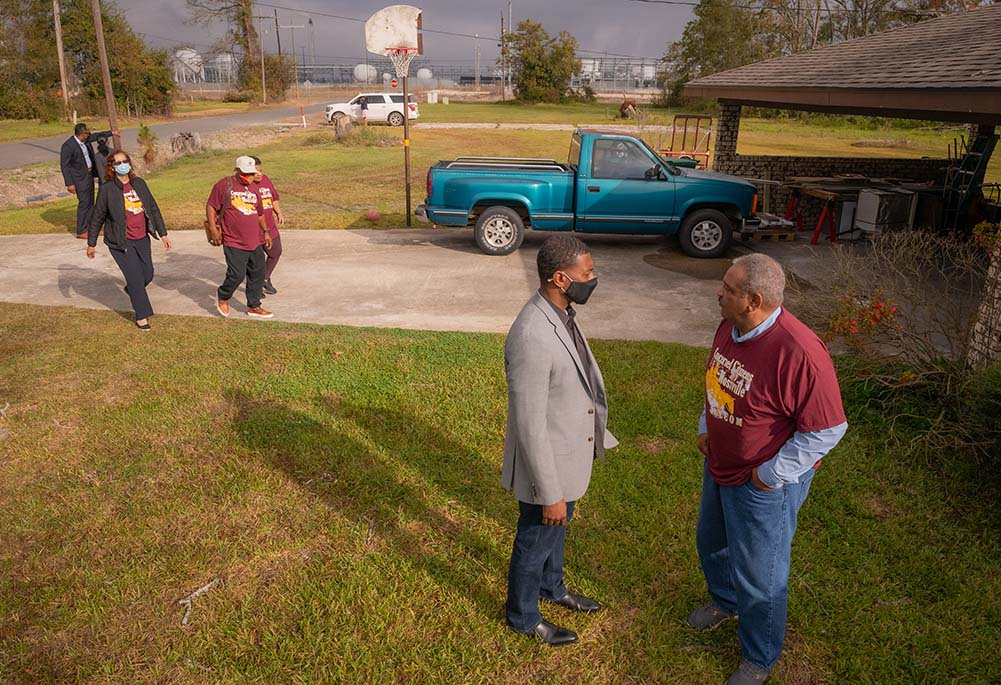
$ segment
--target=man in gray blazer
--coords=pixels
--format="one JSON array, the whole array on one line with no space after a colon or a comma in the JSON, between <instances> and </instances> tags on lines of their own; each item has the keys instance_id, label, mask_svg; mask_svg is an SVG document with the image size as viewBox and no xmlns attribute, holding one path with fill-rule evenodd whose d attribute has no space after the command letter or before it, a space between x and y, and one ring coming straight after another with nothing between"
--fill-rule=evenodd
<instances>
[{"instance_id":1,"label":"man in gray blazer","mask_svg":"<svg viewBox=\"0 0 1001 685\"><path fill-rule=\"evenodd\" d=\"M94 205L94 180L104 174L104 169L98 165L93 149L88 141L91 133L87 125L81 122L75 125L74 134L63 143L60 152L60 166L67 191L76 194L78 200L76 238L86 239L90 215ZM119 130L99 132L96 136L108 137L119 134Z\"/></svg>"},{"instance_id":2,"label":"man in gray blazer","mask_svg":"<svg viewBox=\"0 0 1001 685\"><path fill-rule=\"evenodd\" d=\"M539 610L540 598L576 611L595 612L601 608L597 601L569 592L564 582L563 562L567 523L571 520L575 503L587 490L593 462L619 442L606 430L607 403L602 375L584 337L576 325L573 304L584 304L597 284L591 253L582 240L560 233L545 240L537 256L540 290L528 301L512 325L505 344L505 364L508 389L508 412L502 482L519 500L519 517L509 569L506 621L513 630L538 637L552 646L576 642L576 633L543 620Z\"/></svg>"}]
</instances>

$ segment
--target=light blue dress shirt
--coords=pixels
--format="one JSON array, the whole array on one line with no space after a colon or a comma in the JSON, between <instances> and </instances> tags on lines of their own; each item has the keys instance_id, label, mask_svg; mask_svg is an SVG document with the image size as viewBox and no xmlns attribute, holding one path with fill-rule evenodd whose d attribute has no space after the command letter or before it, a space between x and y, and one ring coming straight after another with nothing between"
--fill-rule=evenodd
<instances>
[{"instance_id":1,"label":"light blue dress shirt","mask_svg":"<svg viewBox=\"0 0 1001 685\"><path fill-rule=\"evenodd\" d=\"M78 138L74 136L76 139L80 147L87 165L88 169L92 169L92 164L90 156L85 143Z\"/></svg>"},{"instance_id":2,"label":"light blue dress shirt","mask_svg":"<svg viewBox=\"0 0 1001 685\"><path fill-rule=\"evenodd\" d=\"M831 450L835 447L847 431L847 421L833 427L809 432L796 432L778 451L773 457L758 467L758 476L762 483L769 487L780 487L786 483L795 483ZM738 335L736 327L731 330L733 342L743 343L760 335L774 325L782 310L781 306L760 324L743 335ZM699 420L699 435L707 432L706 415L704 407Z\"/></svg>"}]
</instances>

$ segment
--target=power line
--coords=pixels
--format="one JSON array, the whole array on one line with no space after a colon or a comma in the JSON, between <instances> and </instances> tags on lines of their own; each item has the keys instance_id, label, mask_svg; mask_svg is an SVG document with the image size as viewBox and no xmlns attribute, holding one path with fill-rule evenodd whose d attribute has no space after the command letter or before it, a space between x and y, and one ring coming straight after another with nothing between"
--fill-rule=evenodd
<instances>
[{"instance_id":1,"label":"power line","mask_svg":"<svg viewBox=\"0 0 1001 685\"><path fill-rule=\"evenodd\" d=\"M626 1L647 4L668 5L677 6L696 7L700 6L701 2L689 0L628 0ZM891 13L920 17L932 17L939 15L934 12L930 12L926 10L895 8ZM767 4L758 5L733 3L728 6L736 9L781 11L783 8L771 6ZM820 7L820 11L828 15L841 14L851 14L854 10L847 8L840 8ZM813 8L804 8L804 12L813 13Z\"/></svg>"},{"instance_id":2,"label":"power line","mask_svg":"<svg viewBox=\"0 0 1001 685\"><path fill-rule=\"evenodd\" d=\"M365 23L367 19L346 16L312 10L302 10L285 6L255 1L255 5L292 12L309 16L317 16L361 23ZM448 36L500 42L500 38L495 36L479 35L422 27L422 32ZM599 50L578 49L577 53L582 53L636 59L659 60L661 57L640 56L616 53Z\"/></svg>"}]
</instances>

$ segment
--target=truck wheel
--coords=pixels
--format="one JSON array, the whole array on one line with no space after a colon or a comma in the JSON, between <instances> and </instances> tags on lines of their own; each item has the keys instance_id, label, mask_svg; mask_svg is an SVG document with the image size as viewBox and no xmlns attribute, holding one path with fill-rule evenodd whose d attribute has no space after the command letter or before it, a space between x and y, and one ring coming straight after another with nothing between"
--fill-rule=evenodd
<instances>
[{"instance_id":1,"label":"truck wheel","mask_svg":"<svg viewBox=\"0 0 1001 685\"><path fill-rule=\"evenodd\" d=\"M701 209L693 212L686 216L682 224L679 234L679 238L682 249L688 256L699 258L716 258L722 256L730 246L732 235L732 222L720 211L713 209Z\"/></svg>"},{"instance_id":2,"label":"truck wheel","mask_svg":"<svg viewBox=\"0 0 1001 685\"><path fill-rule=\"evenodd\" d=\"M502 256L510 254L518 249L523 242L525 231L524 224L517 211L505 206L492 206L483 211L476 223L474 231L477 245L487 255Z\"/></svg>"},{"instance_id":3,"label":"truck wheel","mask_svg":"<svg viewBox=\"0 0 1001 685\"><path fill-rule=\"evenodd\" d=\"M404 118L402 113L393 111L389 114L388 119L388 123L393 126L402 126L404 122Z\"/></svg>"}]
</instances>

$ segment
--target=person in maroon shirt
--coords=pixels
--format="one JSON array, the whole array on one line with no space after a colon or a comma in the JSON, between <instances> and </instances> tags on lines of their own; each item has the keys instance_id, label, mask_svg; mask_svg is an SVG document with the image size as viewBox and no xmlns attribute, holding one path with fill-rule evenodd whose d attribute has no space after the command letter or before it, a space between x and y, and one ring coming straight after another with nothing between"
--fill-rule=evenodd
<instances>
[{"instance_id":1,"label":"person in maroon shirt","mask_svg":"<svg viewBox=\"0 0 1001 685\"><path fill-rule=\"evenodd\" d=\"M791 545L799 512L821 459L839 442L847 427L834 366L824 343L807 327L782 307L785 279L781 265L767 255L753 254L737 258L725 275L718 296L723 322L718 327L706 367L704 408L697 445L705 457L696 544L710 599L691 614L686 622L694 629L709 629L734 616L739 616L738 634L743 658L727 685L764 683L781 654L787 616Z\"/></svg>"},{"instance_id":2,"label":"person in maroon shirt","mask_svg":"<svg viewBox=\"0 0 1001 685\"><path fill-rule=\"evenodd\" d=\"M86 255L91 259L95 259L97 237L104 228L104 241L126 279L125 292L129 297L136 316L136 326L143 331L152 330L147 319L154 314L146 290L154 275L151 253L150 236L160 240L166 250L172 247L160 210L145 181L134 174L129 155L120 149L107 157L104 172L105 182L102 186L88 225Z\"/></svg>"},{"instance_id":3,"label":"person in maroon shirt","mask_svg":"<svg viewBox=\"0 0 1001 685\"><path fill-rule=\"evenodd\" d=\"M224 281L217 290L217 311L226 318L231 312L229 300L242 282L247 281L247 313L251 318L270 319L274 314L261 307L261 303L265 271L265 250L273 247L270 232L265 220L263 204L255 183L256 169L252 156L241 156L236 159L235 175L220 180L214 185L206 205L206 215L212 244L222 244L227 265L227 269Z\"/></svg>"},{"instance_id":4,"label":"person in maroon shirt","mask_svg":"<svg viewBox=\"0 0 1001 685\"><path fill-rule=\"evenodd\" d=\"M263 173L261 159L252 155L257 173L255 178L261 198L265 213L265 220L270 232L273 246L264 249L267 256L265 267L265 276L263 291L271 296L278 293L277 289L273 285L271 279L274 270L282 254L282 242L279 227L283 227L285 223L284 214L280 206L280 195L269 177Z\"/></svg>"}]
</instances>

